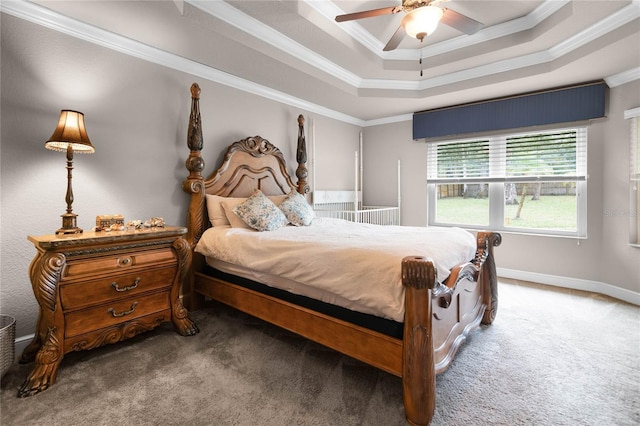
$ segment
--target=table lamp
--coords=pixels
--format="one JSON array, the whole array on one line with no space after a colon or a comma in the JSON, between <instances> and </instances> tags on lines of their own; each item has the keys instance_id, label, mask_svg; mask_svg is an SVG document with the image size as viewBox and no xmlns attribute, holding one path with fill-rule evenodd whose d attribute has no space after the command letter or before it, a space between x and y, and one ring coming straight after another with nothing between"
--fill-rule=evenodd
<instances>
[{"instance_id":1,"label":"table lamp","mask_svg":"<svg viewBox=\"0 0 640 426\"><path fill-rule=\"evenodd\" d=\"M62 219L62 227L56 231L56 234L74 234L84 232L81 228L77 227L77 215L73 213L72 208L73 198L72 184L73 152L84 153L94 153L95 150L89 139L85 127L83 113L71 110L62 110L60 116L59 122L52 136L45 143L46 148L57 151L66 152L67 158L67 189L65 198L67 206L66 213L61 215Z\"/></svg>"}]
</instances>

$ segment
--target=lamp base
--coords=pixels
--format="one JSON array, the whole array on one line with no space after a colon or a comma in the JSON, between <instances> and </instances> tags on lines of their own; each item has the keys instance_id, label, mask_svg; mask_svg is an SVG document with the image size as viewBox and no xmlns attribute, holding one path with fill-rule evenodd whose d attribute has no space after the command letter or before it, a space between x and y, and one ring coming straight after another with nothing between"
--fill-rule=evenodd
<instances>
[{"instance_id":1,"label":"lamp base","mask_svg":"<svg viewBox=\"0 0 640 426\"><path fill-rule=\"evenodd\" d=\"M83 230L77 226L77 215L73 213L67 213L62 215L61 214L62 220L62 227L56 231L56 235L63 234L74 234L83 233Z\"/></svg>"}]
</instances>

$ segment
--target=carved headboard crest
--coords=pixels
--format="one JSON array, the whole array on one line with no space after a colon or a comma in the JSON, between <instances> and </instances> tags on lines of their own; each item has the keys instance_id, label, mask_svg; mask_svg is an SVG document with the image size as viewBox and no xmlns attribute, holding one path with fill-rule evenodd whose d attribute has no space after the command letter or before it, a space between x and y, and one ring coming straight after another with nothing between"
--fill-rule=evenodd
<instances>
[{"instance_id":1,"label":"carved headboard crest","mask_svg":"<svg viewBox=\"0 0 640 426\"><path fill-rule=\"evenodd\" d=\"M271 155L279 157L284 161L284 157L281 151L267 140L259 136L254 136L236 142L231 145L227 152L226 157L230 156L234 152L240 150L248 153L254 157L258 158L267 155Z\"/></svg>"}]
</instances>

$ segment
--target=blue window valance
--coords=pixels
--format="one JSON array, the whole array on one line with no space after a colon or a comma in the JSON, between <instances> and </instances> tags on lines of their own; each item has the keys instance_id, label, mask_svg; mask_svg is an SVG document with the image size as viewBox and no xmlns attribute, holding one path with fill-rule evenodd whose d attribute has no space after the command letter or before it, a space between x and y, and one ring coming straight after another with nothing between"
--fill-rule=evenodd
<instances>
[{"instance_id":1,"label":"blue window valance","mask_svg":"<svg viewBox=\"0 0 640 426\"><path fill-rule=\"evenodd\" d=\"M480 132L529 127L560 123L577 122L605 116L605 98L607 86L603 80L573 86L455 106L418 112L413 114L413 139L434 138Z\"/></svg>"}]
</instances>

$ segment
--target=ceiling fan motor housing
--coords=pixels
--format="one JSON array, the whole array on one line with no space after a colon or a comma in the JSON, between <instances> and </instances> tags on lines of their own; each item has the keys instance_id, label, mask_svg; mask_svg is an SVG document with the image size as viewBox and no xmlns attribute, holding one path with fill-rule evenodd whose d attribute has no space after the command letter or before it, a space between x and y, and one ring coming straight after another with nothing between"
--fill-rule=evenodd
<instances>
[{"instance_id":1,"label":"ceiling fan motor housing","mask_svg":"<svg viewBox=\"0 0 640 426\"><path fill-rule=\"evenodd\" d=\"M401 24L409 36L422 40L436 29L438 24L444 13L443 9L436 6L426 5L428 6L419 7L408 13L402 19Z\"/></svg>"}]
</instances>

